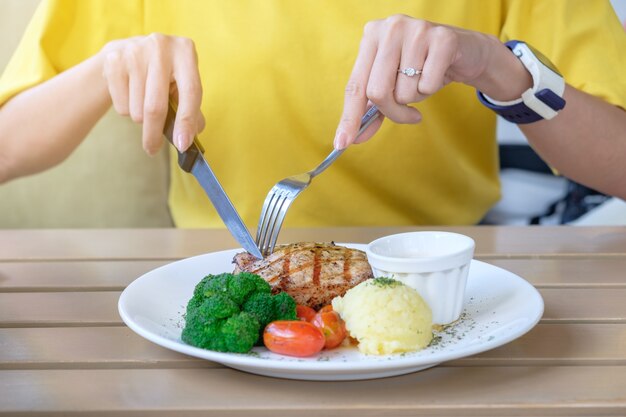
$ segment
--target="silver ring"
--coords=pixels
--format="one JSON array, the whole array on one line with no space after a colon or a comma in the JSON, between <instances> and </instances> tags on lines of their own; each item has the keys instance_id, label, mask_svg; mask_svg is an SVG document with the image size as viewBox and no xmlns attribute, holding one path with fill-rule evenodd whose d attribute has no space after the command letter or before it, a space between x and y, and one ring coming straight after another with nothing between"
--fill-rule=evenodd
<instances>
[{"instance_id":1,"label":"silver ring","mask_svg":"<svg viewBox=\"0 0 626 417\"><path fill-rule=\"evenodd\" d=\"M401 73L409 77L412 77L416 75L420 75L422 72L422 70L413 68L411 67L407 67L407 68L400 70L402 69L398 69L398 73Z\"/></svg>"}]
</instances>

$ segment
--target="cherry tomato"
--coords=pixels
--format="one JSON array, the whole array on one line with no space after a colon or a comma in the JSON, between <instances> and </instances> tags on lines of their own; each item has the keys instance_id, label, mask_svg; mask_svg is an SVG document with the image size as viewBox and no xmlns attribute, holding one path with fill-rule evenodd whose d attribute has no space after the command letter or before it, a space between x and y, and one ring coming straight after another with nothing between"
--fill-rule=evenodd
<instances>
[{"instance_id":1,"label":"cherry tomato","mask_svg":"<svg viewBox=\"0 0 626 417\"><path fill-rule=\"evenodd\" d=\"M334 311L332 307L332 305L328 304L330 305L326 305L319 310L318 312L321 313L332 311Z\"/></svg>"},{"instance_id":2,"label":"cherry tomato","mask_svg":"<svg viewBox=\"0 0 626 417\"><path fill-rule=\"evenodd\" d=\"M272 352L291 356L302 357L311 356L316 354L322 350L325 344L325 338L320 329L308 322L304 321L275 321L268 324L265 329L263 335L263 340L266 347Z\"/></svg>"},{"instance_id":3,"label":"cherry tomato","mask_svg":"<svg viewBox=\"0 0 626 417\"><path fill-rule=\"evenodd\" d=\"M301 305L297 305L296 308L296 312L297 316L300 320L310 322L313 318L315 316L316 312L314 309L307 306Z\"/></svg>"},{"instance_id":4,"label":"cherry tomato","mask_svg":"<svg viewBox=\"0 0 626 417\"><path fill-rule=\"evenodd\" d=\"M338 313L331 309L324 311L325 307L316 314L311 323L321 330L325 338L325 349L332 349L340 345L346 337L347 333L345 323Z\"/></svg>"}]
</instances>

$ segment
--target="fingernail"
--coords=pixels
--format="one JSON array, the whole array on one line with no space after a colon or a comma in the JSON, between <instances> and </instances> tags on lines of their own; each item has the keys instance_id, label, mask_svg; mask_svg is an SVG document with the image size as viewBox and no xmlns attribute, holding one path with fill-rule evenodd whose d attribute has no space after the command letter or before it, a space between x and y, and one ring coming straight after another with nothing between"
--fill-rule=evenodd
<instances>
[{"instance_id":1,"label":"fingernail","mask_svg":"<svg viewBox=\"0 0 626 417\"><path fill-rule=\"evenodd\" d=\"M175 145L179 151L183 152L186 148L187 141L185 135L182 133L180 133L176 136L175 141Z\"/></svg>"},{"instance_id":2,"label":"fingernail","mask_svg":"<svg viewBox=\"0 0 626 417\"><path fill-rule=\"evenodd\" d=\"M334 142L334 147L339 150L340 150L346 147L347 139L347 135L345 132L341 131L336 136Z\"/></svg>"}]
</instances>

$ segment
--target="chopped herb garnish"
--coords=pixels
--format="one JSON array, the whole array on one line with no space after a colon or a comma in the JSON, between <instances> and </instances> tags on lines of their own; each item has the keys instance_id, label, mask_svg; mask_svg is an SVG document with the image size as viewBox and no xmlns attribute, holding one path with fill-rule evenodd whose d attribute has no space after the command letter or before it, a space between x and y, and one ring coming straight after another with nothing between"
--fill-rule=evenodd
<instances>
[{"instance_id":1,"label":"chopped herb garnish","mask_svg":"<svg viewBox=\"0 0 626 417\"><path fill-rule=\"evenodd\" d=\"M370 282L371 285L375 285L381 287L394 287L402 285L405 285L401 282L387 277L379 277L372 279Z\"/></svg>"}]
</instances>

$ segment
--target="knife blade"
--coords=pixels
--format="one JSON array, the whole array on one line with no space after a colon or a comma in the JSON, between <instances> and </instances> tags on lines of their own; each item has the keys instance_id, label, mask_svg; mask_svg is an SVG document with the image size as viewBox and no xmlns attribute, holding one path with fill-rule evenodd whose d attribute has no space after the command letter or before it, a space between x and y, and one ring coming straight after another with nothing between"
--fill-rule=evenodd
<instances>
[{"instance_id":1,"label":"knife blade","mask_svg":"<svg viewBox=\"0 0 626 417\"><path fill-rule=\"evenodd\" d=\"M262 255L250 233L209 165L203 156L204 150L195 136L193 143L186 151L182 152L178 151L178 163L181 169L193 175L204 190L222 220L234 238L241 244L244 249L257 258L262 259ZM173 145L173 130L176 117L176 109L173 103L170 102L164 128L164 134L168 141Z\"/></svg>"}]
</instances>

